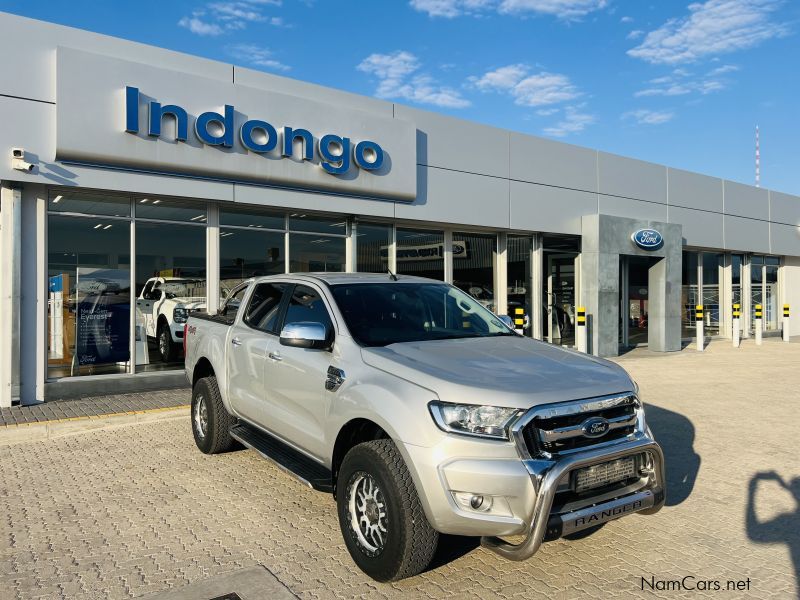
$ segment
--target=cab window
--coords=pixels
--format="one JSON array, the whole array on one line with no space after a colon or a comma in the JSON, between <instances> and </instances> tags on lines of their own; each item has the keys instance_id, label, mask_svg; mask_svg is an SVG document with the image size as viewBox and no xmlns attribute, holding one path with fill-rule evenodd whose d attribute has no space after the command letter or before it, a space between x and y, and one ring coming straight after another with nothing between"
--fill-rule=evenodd
<instances>
[{"instance_id":1,"label":"cab window","mask_svg":"<svg viewBox=\"0 0 800 600\"><path fill-rule=\"evenodd\" d=\"M227 316L231 322L234 320L242 303L245 294L249 286L244 286L226 299L223 314Z\"/></svg>"},{"instance_id":2,"label":"cab window","mask_svg":"<svg viewBox=\"0 0 800 600\"><path fill-rule=\"evenodd\" d=\"M243 318L244 323L253 328L273 334L277 333L277 326L282 297L287 284L283 283L260 283L255 286Z\"/></svg>"},{"instance_id":3,"label":"cab window","mask_svg":"<svg viewBox=\"0 0 800 600\"><path fill-rule=\"evenodd\" d=\"M329 333L333 333L333 324L323 300L317 291L307 286L301 285L297 285L294 289L288 305L286 315L283 326L295 323L304 322L314 322L323 324Z\"/></svg>"}]
</instances>

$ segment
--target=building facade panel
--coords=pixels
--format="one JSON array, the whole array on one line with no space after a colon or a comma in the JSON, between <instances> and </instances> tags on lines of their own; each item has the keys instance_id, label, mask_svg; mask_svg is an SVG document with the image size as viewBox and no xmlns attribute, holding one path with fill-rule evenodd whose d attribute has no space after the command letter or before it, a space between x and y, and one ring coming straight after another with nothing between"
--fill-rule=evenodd
<instances>
[{"instance_id":1,"label":"building facade panel","mask_svg":"<svg viewBox=\"0 0 800 600\"><path fill-rule=\"evenodd\" d=\"M581 234L581 219L583 215L597 211L597 194L551 186L527 183L511 180L510 185L510 229L542 230L555 233L577 235Z\"/></svg>"},{"instance_id":2,"label":"building facade panel","mask_svg":"<svg viewBox=\"0 0 800 600\"><path fill-rule=\"evenodd\" d=\"M770 253L769 233L769 222L730 215L724 215L725 249L751 252Z\"/></svg>"},{"instance_id":3,"label":"building facade panel","mask_svg":"<svg viewBox=\"0 0 800 600\"><path fill-rule=\"evenodd\" d=\"M667 203L667 184L666 167L643 161L602 152L598 152L598 176L599 186L598 191L603 194L665 204Z\"/></svg>"},{"instance_id":4,"label":"building facade panel","mask_svg":"<svg viewBox=\"0 0 800 600\"><path fill-rule=\"evenodd\" d=\"M696 210L669 205L669 223L682 224L684 244L689 246L700 247L720 248L724 247L724 239L723 218L722 214L700 210Z\"/></svg>"},{"instance_id":5,"label":"building facade panel","mask_svg":"<svg viewBox=\"0 0 800 600\"><path fill-rule=\"evenodd\" d=\"M723 213L723 183L721 179L672 168L668 168L668 199L670 206L679 206L685 208L704 210L719 213Z\"/></svg>"},{"instance_id":6,"label":"building facade panel","mask_svg":"<svg viewBox=\"0 0 800 600\"><path fill-rule=\"evenodd\" d=\"M509 178L509 132L493 127L433 113L398 104L395 107L395 118L415 123L417 128L417 160L418 164L464 172L504 178Z\"/></svg>"},{"instance_id":7,"label":"building facade panel","mask_svg":"<svg viewBox=\"0 0 800 600\"><path fill-rule=\"evenodd\" d=\"M509 181L505 179L423 166L418 166L419 195L413 203L395 203L395 218L448 223L459 223L470 226L509 228Z\"/></svg>"},{"instance_id":8,"label":"building facade panel","mask_svg":"<svg viewBox=\"0 0 800 600\"><path fill-rule=\"evenodd\" d=\"M770 253L780 255L790 255L796 252L796 248L800 240L800 226L785 225L781 223L769 223L770 233Z\"/></svg>"},{"instance_id":9,"label":"building facade panel","mask_svg":"<svg viewBox=\"0 0 800 600\"><path fill-rule=\"evenodd\" d=\"M517 181L530 182L576 190L597 192L597 151L563 143L513 132L510 133L510 178Z\"/></svg>"},{"instance_id":10,"label":"building facade panel","mask_svg":"<svg viewBox=\"0 0 800 600\"><path fill-rule=\"evenodd\" d=\"M772 191L769 192L770 202L770 221L796 227L800 227L800 197L788 194Z\"/></svg>"},{"instance_id":11,"label":"building facade panel","mask_svg":"<svg viewBox=\"0 0 800 600\"><path fill-rule=\"evenodd\" d=\"M724 210L725 214L767 221L770 217L769 212L769 199L767 190L739 183L728 181L724 181Z\"/></svg>"},{"instance_id":12,"label":"building facade panel","mask_svg":"<svg viewBox=\"0 0 800 600\"><path fill-rule=\"evenodd\" d=\"M668 222L668 206L664 204L637 200L624 197L614 196L599 194L599 213L616 216L659 221L664 222Z\"/></svg>"}]
</instances>

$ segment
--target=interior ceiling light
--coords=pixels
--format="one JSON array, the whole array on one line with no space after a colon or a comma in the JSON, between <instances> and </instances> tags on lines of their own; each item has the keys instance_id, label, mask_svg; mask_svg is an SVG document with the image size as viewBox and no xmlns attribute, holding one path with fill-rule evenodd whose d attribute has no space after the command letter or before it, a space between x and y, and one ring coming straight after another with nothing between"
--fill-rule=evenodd
<instances>
[{"instance_id":1,"label":"interior ceiling light","mask_svg":"<svg viewBox=\"0 0 800 600\"><path fill-rule=\"evenodd\" d=\"M53 203L56 204L64 197L62 195L58 195L54 198Z\"/></svg>"}]
</instances>

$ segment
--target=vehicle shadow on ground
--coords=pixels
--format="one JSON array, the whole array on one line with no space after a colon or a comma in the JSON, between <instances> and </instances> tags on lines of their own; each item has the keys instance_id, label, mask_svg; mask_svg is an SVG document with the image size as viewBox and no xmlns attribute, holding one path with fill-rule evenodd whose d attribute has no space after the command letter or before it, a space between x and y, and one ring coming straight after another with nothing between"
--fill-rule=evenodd
<instances>
[{"instance_id":1,"label":"vehicle shadow on ground","mask_svg":"<svg viewBox=\"0 0 800 600\"><path fill-rule=\"evenodd\" d=\"M787 483L776 471L758 472L749 482L746 515L746 529L748 538L757 543L772 544L783 543L788 546L798 588L798 595L800 599L800 477L796 477ZM794 512L781 514L768 521L759 521L756 510L756 496L760 482L774 482L792 495L796 504Z\"/></svg>"},{"instance_id":2,"label":"vehicle shadow on ground","mask_svg":"<svg viewBox=\"0 0 800 600\"><path fill-rule=\"evenodd\" d=\"M480 546L480 537L471 537L441 534L439 540L438 546L433 558L426 570L431 571L457 560L476 549Z\"/></svg>"},{"instance_id":3,"label":"vehicle shadow on ground","mask_svg":"<svg viewBox=\"0 0 800 600\"><path fill-rule=\"evenodd\" d=\"M664 453L666 477L666 506L675 506L680 504L688 498L694 487L701 463L701 457L694 451L695 428L691 421L683 415L648 403L645 407L647 422L656 440L660 445Z\"/></svg>"}]
</instances>

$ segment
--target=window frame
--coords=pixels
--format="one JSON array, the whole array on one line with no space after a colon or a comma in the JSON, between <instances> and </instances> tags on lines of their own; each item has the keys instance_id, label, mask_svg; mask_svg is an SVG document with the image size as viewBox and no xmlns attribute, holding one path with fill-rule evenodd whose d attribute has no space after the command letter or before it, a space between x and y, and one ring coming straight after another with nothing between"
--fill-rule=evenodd
<instances>
[{"instance_id":1,"label":"window frame","mask_svg":"<svg viewBox=\"0 0 800 600\"><path fill-rule=\"evenodd\" d=\"M327 297L322 289L308 282L295 282L290 284L291 287L287 294L285 293L286 298L280 314L280 326L278 335L280 335L286 325L286 318L288 314L288 309L289 303L294 295L295 291L299 287L304 287L310 289L316 293L322 302L328 316L329 321L331 325L330 337L329 342L332 348L338 334L337 327L337 322L334 316L334 312Z\"/></svg>"},{"instance_id":2,"label":"window frame","mask_svg":"<svg viewBox=\"0 0 800 600\"><path fill-rule=\"evenodd\" d=\"M259 282L257 281L250 284L252 288L247 294L247 303L244 311L237 310L236 322L240 323L249 329L258 332L278 337L282 328L282 326L273 331L257 327L249 323L246 319L247 310L250 306L255 296L256 291L259 285L285 286L281 290L282 295L278 305L278 310L275 323L281 323L283 319L288 299L287 291L293 289L293 284L284 280L277 281L265 280Z\"/></svg>"}]
</instances>

